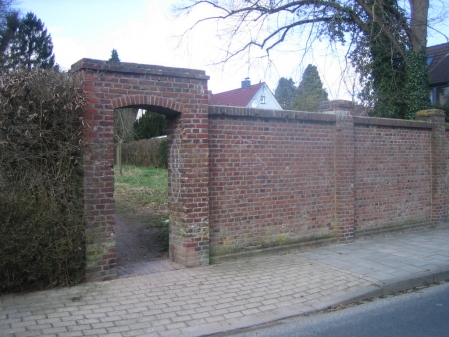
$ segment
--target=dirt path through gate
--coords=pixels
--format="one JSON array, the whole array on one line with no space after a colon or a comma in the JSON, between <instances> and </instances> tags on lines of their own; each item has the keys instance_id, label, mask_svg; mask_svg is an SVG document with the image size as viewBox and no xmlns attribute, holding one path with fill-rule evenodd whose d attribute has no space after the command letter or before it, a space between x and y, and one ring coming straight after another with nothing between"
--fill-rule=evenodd
<instances>
[{"instance_id":1,"label":"dirt path through gate","mask_svg":"<svg viewBox=\"0 0 449 337\"><path fill-rule=\"evenodd\" d=\"M116 214L116 224L115 228L118 276L121 278L144 275L180 269L185 267L170 261L168 252L166 248L166 243L160 237L166 234L163 228L157 227L131 219L125 215L121 214Z\"/></svg>"},{"instance_id":2,"label":"dirt path through gate","mask_svg":"<svg viewBox=\"0 0 449 337\"><path fill-rule=\"evenodd\" d=\"M115 230L116 242L117 262L119 266L124 265L133 264L139 262L147 262L168 259L168 252L161 237L164 233L164 229L131 219L125 215L121 214L115 214L116 221Z\"/></svg>"}]
</instances>

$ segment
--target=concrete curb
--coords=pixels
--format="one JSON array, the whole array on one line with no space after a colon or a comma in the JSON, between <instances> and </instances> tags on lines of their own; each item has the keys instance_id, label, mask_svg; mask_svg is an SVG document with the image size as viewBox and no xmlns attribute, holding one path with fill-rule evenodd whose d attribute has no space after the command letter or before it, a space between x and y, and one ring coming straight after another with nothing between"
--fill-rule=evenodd
<instances>
[{"instance_id":1,"label":"concrete curb","mask_svg":"<svg viewBox=\"0 0 449 337\"><path fill-rule=\"evenodd\" d=\"M183 331L183 337L201 337L212 336L217 334L228 333L234 330L246 328L303 315L311 314L334 307L372 298L384 296L437 282L441 282L449 279L449 265L447 266L425 272L416 274L411 277L399 277L383 281L366 288L350 292L346 294L325 300L313 305L303 305L289 306L282 308L271 310L263 315L257 315L223 321L218 324L213 324L205 325L200 328L190 328Z\"/></svg>"},{"instance_id":2,"label":"concrete curb","mask_svg":"<svg viewBox=\"0 0 449 337\"><path fill-rule=\"evenodd\" d=\"M382 295L385 296L394 293L414 288L414 287L425 286L432 283L439 282L449 279L449 266L441 267L432 271L432 270L416 274L411 277L403 277L393 278L382 282L381 288L382 290Z\"/></svg>"},{"instance_id":3,"label":"concrete curb","mask_svg":"<svg viewBox=\"0 0 449 337\"><path fill-rule=\"evenodd\" d=\"M434 274L435 283L436 282L441 282L447 280L449 280L449 266L447 267L443 267L435 269Z\"/></svg>"}]
</instances>

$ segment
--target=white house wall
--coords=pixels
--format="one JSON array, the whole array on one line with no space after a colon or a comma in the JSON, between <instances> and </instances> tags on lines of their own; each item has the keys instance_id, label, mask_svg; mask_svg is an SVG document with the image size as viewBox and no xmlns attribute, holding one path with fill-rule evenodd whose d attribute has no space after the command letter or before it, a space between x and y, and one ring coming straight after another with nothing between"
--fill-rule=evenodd
<instances>
[{"instance_id":1,"label":"white house wall","mask_svg":"<svg viewBox=\"0 0 449 337\"><path fill-rule=\"evenodd\" d=\"M269 88L264 84L259 90L248 105L247 107L255 108L260 109L283 110L282 108L277 101ZM264 97L264 102L262 98L262 97Z\"/></svg>"}]
</instances>

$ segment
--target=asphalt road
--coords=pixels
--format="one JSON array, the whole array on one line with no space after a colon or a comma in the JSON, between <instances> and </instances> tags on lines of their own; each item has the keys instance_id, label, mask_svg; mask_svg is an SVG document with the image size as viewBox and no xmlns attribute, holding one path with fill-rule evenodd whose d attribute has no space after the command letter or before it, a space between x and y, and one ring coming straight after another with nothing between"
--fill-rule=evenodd
<instances>
[{"instance_id":1,"label":"asphalt road","mask_svg":"<svg viewBox=\"0 0 449 337\"><path fill-rule=\"evenodd\" d=\"M297 317L243 331L218 335L219 336L254 337L276 336L281 337L361 337L405 336L410 337L432 337L449 336L449 283L440 284L412 292L379 299L359 305L351 306L345 309L306 316Z\"/></svg>"}]
</instances>

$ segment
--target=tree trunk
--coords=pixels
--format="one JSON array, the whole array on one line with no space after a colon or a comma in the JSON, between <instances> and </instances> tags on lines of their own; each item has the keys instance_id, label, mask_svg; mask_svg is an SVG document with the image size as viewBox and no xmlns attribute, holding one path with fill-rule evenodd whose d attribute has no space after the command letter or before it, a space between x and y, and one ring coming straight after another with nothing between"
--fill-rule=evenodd
<instances>
[{"instance_id":1,"label":"tree trunk","mask_svg":"<svg viewBox=\"0 0 449 337\"><path fill-rule=\"evenodd\" d=\"M429 4L429 0L409 0L411 11L411 22L410 26L411 30L411 46L413 51L417 52L424 51L426 47L427 41L427 23Z\"/></svg>"},{"instance_id":2,"label":"tree trunk","mask_svg":"<svg viewBox=\"0 0 449 337\"><path fill-rule=\"evenodd\" d=\"M116 148L116 155L117 165L120 176L122 176L122 142L118 142Z\"/></svg>"}]
</instances>

